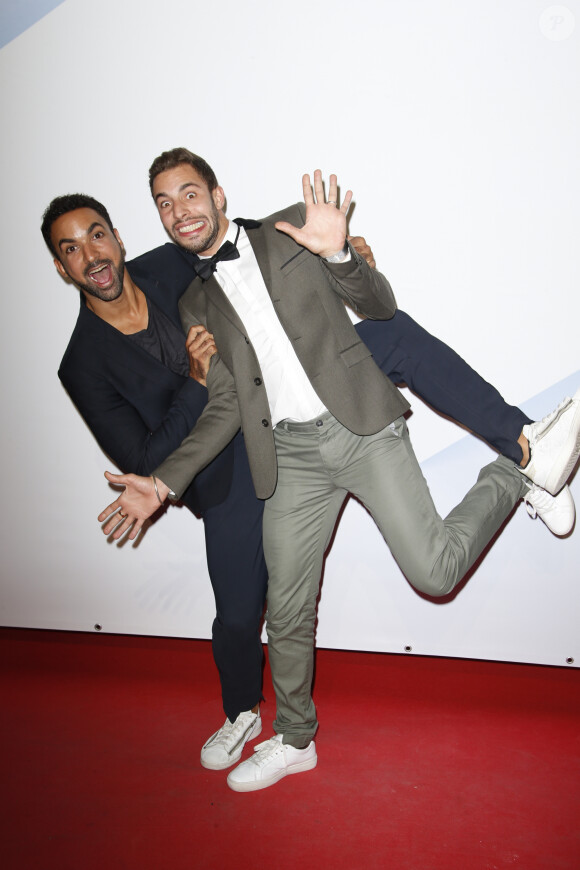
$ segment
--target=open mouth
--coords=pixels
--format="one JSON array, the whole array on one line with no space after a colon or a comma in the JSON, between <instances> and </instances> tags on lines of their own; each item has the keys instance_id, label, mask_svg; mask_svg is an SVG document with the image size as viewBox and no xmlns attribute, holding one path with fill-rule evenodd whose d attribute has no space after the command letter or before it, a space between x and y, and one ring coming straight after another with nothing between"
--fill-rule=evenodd
<instances>
[{"instance_id":1,"label":"open mouth","mask_svg":"<svg viewBox=\"0 0 580 870\"><path fill-rule=\"evenodd\" d=\"M88 270L87 274L89 279L100 287L107 286L111 281L113 276L111 264L109 263L104 263L96 267Z\"/></svg>"},{"instance_id":2,"label":"open mouth","mask_svg":"<svg viewBox=\"0 0 580 870\"><path fill-rule=\"evenodd\" d=\"M177 232L181 235L185 235L192 234L197 232L205 226L205 220L198 220L200 221L193 222L177 227Z\"/></svg>"}]
</instances>

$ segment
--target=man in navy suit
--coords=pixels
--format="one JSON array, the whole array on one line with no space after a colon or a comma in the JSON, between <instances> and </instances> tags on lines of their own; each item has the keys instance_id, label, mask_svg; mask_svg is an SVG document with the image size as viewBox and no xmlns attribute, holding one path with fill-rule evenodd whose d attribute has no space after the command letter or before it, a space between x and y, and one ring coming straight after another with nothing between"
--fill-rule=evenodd
<instances>
[{"instance_id":1,"label":"man in navy suit","mask_svg":"<svg viewBox=\"0 0 580 870\"><path fill-rule=\"evenodd\" d=\"M102 448L122 470L148 474L189 434L207 401L207 390L195 379L177 309L178 299L192 279L191 267L166 245L125 264L123 245L103 204L80 193L54 199L44 215L43 232L60 274L72 280L81 291L78 320L60 366L59 377ZM227 723L226 746L222 740L202 751L202 765L221 770L238 761L245 741L260 734L259 702L261 698L262 654L260 627L267 579L261 536L263 504L254 494L241 432L184 493L182 501L204 520L208 568L216 600L216 615L212 630L213 655L218 668ZM186 342L195 345L195 330Z\"/></svg>"},{"instance_id":2,"label":"man in navy suit","mask_svg":"<svg viewBox=\"0 0 580 870\"><path fill-rule=\"evenodd\" d=\"M206 401L206 391L194 379L200 340L196 331L187 338L188 356L177 312L177 300L192 279L191 264L174 245L165 245L125 265L122 244L103 206L88 196L74 195L55 199L46 212L42 230L60 274L71 279L82 292L79 317L58 374L101 446L122 469L148 475L179 444L193 426ZM220 770L239 759L244 743L261 731L258 704L261 694L261 649L259 630L266 580L261 544L261 503L254 495L242 438L240 434L195 480L181 499L204 518L209 569L218 612L213 627L213 650L220 675L226 723L202 748L202 765ZM390 321L359 324L358 328L380 366L396 381L405 380L439 409L480 432L502 452L513 452L515 461L522 459L516 438L527 418L517 409L506 405L498 394L447 347L424 331L401 311ZM444 394L437 395L437 379L450 379ZM568 521L573 508L569 492L558 498L568 503ZM210 342L203 351L207 357L214 349ZM549 511L541 516L550 523Z\"/></svg>"}]
</instances>

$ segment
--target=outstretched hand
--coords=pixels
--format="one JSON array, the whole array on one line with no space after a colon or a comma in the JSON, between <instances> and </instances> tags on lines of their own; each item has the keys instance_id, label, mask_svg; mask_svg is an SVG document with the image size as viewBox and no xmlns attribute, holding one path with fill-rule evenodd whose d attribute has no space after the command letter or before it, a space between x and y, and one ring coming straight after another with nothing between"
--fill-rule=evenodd
<instances>
[{"instance_id":1,"label":"outstretched hand","mask_svg":"<svg viewBox=\"0 0 580 870\"><path fill-rule=\"evenodd\" d=\"M99 515L98 520L100 524L107 521L102 530L105 535L112 534L113 539L117 540L128 531L128 540L134 540L144 523L160 506L152 477L143 477L133 474L113 474L105 471L105 477L110 483L126 487L118 498L104 509ZM161 501L165 500L169 492L169 488L157 478L157 485Z\"/></svg>"},{"instance_id":2,"label":"outstretched hand","mask_svg":"<svg viewBox=\"0 0 580 870\"><path fill-rule=\"evenodd\" d=\"M303 228L298 228L287 222L280 221L275 224L276 228L292 237L296 242L321 257L331 257L343 249L346 237L346 215L352 199L352 191L348 190L341 205L338 200L337 175L331 175L329 181L328 201L325 201L321 170L315 170L314 175L314 195L309 175L305 174L302 179L304 200L306 207L306 220Z\"/></svg>"}]
</instances>

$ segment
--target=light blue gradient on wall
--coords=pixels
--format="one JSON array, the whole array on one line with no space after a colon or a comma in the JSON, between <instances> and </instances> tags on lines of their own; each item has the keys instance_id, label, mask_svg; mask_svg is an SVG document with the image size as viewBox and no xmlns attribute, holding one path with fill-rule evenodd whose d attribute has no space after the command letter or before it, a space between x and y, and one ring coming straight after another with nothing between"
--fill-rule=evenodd
<instances>
[{"instance_id":1,"label":"light blue gradient on wall","mask_svg":"<svg viewBox=\"0 0 580 870\"><path fill-rule=\"evenodd\" d=\"M62 3L65 0L0 0L0 49Z\"/></svg>"}]
</instances>

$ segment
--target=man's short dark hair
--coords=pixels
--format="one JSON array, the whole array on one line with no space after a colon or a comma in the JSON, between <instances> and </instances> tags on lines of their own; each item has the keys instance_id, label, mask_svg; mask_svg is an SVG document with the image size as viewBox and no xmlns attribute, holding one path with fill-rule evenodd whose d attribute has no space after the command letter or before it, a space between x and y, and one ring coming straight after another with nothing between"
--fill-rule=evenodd
<instances>
[{"instance_id":1,"label":"man's short dark hair","mask_svg":"<svg viewBox=\"0 0 580 870\"><path fill-rule=\"evenodd\" d=\"M113 232L113 225L107 210L104 205L92 197L81 193L74 193L61 196L54 198L45 211L42 219L41 230L45 241L53 256L59 257L58 251L53 247L51 236L52 227L55 221L62 216L72 211L83 208L89 208L93 210L103 218Z\"/></svg>"},{"instance_id":2,"label":"man's short dark hair","mask_svg":"<svg viewBox=\"0 0 580 870\"><path fill-rule=\"evenodd\" d=\"M156 177L163 172L185 164L192 166L201 177L208 187L211 192L218 186L217 178L211 166L201 157L182 147L178 147L162 153L153 161L149 170L149 181L151 193L153 193L153 184Z\"/></svg>"}]
</instances>

